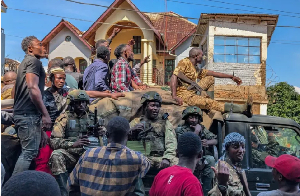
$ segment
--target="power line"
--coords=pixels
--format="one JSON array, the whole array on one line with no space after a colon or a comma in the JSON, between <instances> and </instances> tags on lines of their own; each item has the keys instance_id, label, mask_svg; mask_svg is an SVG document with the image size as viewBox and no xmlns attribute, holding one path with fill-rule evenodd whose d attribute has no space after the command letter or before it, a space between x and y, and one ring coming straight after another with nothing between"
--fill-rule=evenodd
<instances>
[{"instance_id":1,"label":"power line","mask_svg":"<svg viewBox=\"0 0 300 196\"><path fill-rule=\"evenodd\" d=\"M196 5L210 7L225 9L240 11L250 12L255 13L264 14L263 12L259 12L250 10L246 10L235 8L222 7L218 6L204 4L194 3L185 2L173 0L168 0L166 1L172 2L191 5ZM300 18L300 16L285 15L281 15L279 16L291 17L296 18Z\"/></svg>"}]
</instances>

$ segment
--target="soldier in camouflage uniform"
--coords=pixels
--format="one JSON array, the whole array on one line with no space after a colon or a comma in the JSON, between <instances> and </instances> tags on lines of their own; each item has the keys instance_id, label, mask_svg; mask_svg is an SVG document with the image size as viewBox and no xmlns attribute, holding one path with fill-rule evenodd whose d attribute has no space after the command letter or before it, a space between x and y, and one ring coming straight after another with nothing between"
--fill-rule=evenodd
<instances>
[{"instance_id":1,"label":"soldier in camouflage uniform","mask_svg":"<svg viewBox=\"0 0 300 196\"><path fill-rule=\"evenodd\" d=\"M195 132L201 138L202 142L202 146L204 147L203 152L203 160L200 161L200 163L196 169L194 173L199 180L203 183L203 189L204 195L207 195L208 191L211 190L214 173L211 167L215 165L215 160L212 152L208 150L209 147L212 148L214 147L212 146L217 144L217 136L208 130L202 125L200 124L203 120L202 116L203 114L200 108L199 108L195 106L189 106L184 110L182 114L182 119L186 121L183 125L179 125L175 130L177 136L177 140L183 133L190 132ZM200 165L202 165L202 169L200 172ZM204 168L203 169L203 164L205 164Z\"/></svg>"},{"instance_id":2,"label":"soldier in camouflage uniform","mask_svg":"<svg viewBox=\"0 0 300 196\"><path fill-rule=\"evenodd\" d=\"M159 112L161 107L162 99L158 93L154 91L149 91L142 96L141 101L143 105L143 115L139 118L135 118L130 122L130 126L132 131L132 135L136 135L135 139L141 140L143 146L147 156L151 162L151 167L156 169L169 167L171 165L177 164L179 158L176 158L176 154L177 142L175 133L172 125L164 114L164 115L159 114ZM128 142L127 146L134 150L135 146L130 146L130 142Z\"/></svg>"},{"instance_id":3,"label":"soldier in camouflage uniform","mask_svg":"<svg viewBox=\"0 0 300 196\"><path fill-rule=\"evenodd\" d=\"M56 120L53 129L50 140L50 145L54 150L52 153L48 164L50 168L52 173L56 179L60 187L62 196L68 195L66 188L66 185L68 177L68 171L71 171L76 164L81 155L83 154L86 148L92 145L96 146L100 146L100 143L93 143L94 140L91 140L92 136L88 137L87 131L90 127L94 125L94 114L88 112L89 97L85 91L79 90L72 90L68 95L67 100L68 108L66 112L61 114ZM98 129L102 132L106 130L103 129Z\"/></svg>"}]
</instances>

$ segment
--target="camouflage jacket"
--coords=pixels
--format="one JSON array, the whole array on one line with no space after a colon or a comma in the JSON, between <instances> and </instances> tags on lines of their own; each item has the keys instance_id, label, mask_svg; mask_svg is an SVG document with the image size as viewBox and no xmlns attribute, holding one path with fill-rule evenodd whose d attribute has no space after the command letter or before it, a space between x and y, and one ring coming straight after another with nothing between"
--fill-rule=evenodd
<instances>
[{"instance_id":1,"label":"camouflage jacket","mask_svg":"<svg viewBox=\"0 0 300 196\"><path fill-rule=\"evenodd\" d=\"M257 168L265 167L265 161L264 163L265 158L269 155L276 157L279 157L281 154L279 147L279 143L276 141L270 140L267 145L261 145L260 143L257 149L252 148L252 153L253 167L259 167Z\"/></svg>"},{"instance_id":2,"label":"camouflage jacket","mask_svg":"<svg viewBox=\"0 0 300 196\"><path fill-rule=\"evenodd\" d=\"M63 113L56 119L51 135L50 141L50 145L54 150L61 149L66 149L68 152L77 154L81 154L83 150L83 148L74 148L72 147L74 143L78 140L78 137L70 137L66 136L69 135L72 130L69 128L70 122L71 119L75 119L77 124L76 126L80 127L80 132L86 132L87 130L87 126L92 123L94 121L90 118L94 115L89 114L91 113L86 113L85 115L80 118L74 113L70 113L68 110L67 112ZM80 136L80 133L78 133L78 136Z\"/></svg>"},{"instance_id":3,"label":"camouflage jacket","mask_svg":"<svg viewBox=\"0 0 300 196\"><path fill-rule=\"evenodd\" d=\"M226 196L246 196L245 192L244 192L242 183L238 174L235 168L230 163L230 161L227 157L225 160L225 163L229 170L229 176L228 187L227 191ZM208 196L222 196L222 194L218 187L217 180L218 179L215 179L215 183L213 188L209 191ZM218 162L215 167L218 172Z\"/></svg>"},{"instance_id":4,"label":"camouflage jacket","mask_svg":"<svg viewBox=\"0 0 300 196\"><path fill-rule=\"evenodd\" d=\"M176 156L176 152L177 144L176 135L174 131L173 127L169 120L161 120L160 121L161 117L160 115L157 120L149 120L145 118L143 116L140 118L136 118L130 122L130 128L134 127L137 123L145 122L145 128L146 130L150 126L154 128L149 132L147 133L146 137L153 138L151 139L150 140L150 151L158 149L158 151L162 150L164 151L162 159L173 160Z\"/></svg>"}]
</instances>

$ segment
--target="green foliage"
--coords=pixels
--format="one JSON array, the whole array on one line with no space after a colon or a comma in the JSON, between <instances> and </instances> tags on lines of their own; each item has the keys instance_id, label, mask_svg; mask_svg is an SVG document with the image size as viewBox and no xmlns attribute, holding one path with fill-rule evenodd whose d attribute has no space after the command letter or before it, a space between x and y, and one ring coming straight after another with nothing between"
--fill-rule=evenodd
<instances>
[{"instance_id":1,"label":"green foliage","mask_svg":"<svg viewBox=\"0 0 300 196\"><path fill-rule=\"evenodd\" d=\"M294 120L299 124L300 124L300 95L296 92L294 87L290 85L285 82L281 82L267 88L267 92L269 101L268 106L268 115L282 117L286 118L290 118Z\"/></svg>"}]
</instances>

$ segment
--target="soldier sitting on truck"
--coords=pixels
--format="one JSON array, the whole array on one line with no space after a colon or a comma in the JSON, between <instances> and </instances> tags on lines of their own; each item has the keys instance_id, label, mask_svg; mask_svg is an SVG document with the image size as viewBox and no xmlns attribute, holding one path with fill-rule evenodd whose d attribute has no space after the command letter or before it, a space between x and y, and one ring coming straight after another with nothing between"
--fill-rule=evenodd
<instances>
[{"instance_id":1,"label":"soldier sitting on truck","mask_svg":"<svg viewBox=\"0 0 300 196\"><path fill-rule=\"evenodd\" d=\"M52 173L56 179L60 187L62 196L67 195L66 185L68 177L68 171L71 171L86 148L100 146L102 139L99 135L101 136L105 132L105 128L95 124L95 115L91 113L87 112L88 110L89 97L84 90L73 90L68 94L67 101L68 108L66 112L61 114L56 120L52 132L50 141L50 145L54 151L52 153L48 164L50 168ZM94 130L91 134L90 127Z\"/></svg>"},{"instance_id":2,"label":"soldier sitting on truck","mask_svg":"<svg viewBox=\"0 0 300 196\"><path fill-rule=\"evenodd\" d=\"M201 109L195 106L189 106L184 110L182 114L182 119L186 121L183 125L179 125L175 130L178 139L181 134L188 132L193 132L201 138L203 148L203 159L201 160L201 164L206 164L200 173L200 167L196 168L195 173L194 173L197 177L203 184L203 189L204 195L207 195L208 193L212 188L212 184L214 173L211 167L215 165L215 160L211 152L207 149L210 147L217 144L217 136L208 130L202 125L200 124L203 120L202 113Z\"/></svg>"},{"instance_id":3,"label":"soldier sitting on truck","mask_svg":"<svg viewBox=\"0 0 300 196\"><path fill-rule=\"evenodd\" d=\"M177 164L176 152L177 144L176 135L172 125L167 118L166 114L160 116L159 112L161 107L162 99L158 93L154 91L149 91L142 96L141 101L143 105L143 115L139 118L135 118L130 122L130 126L132 131L132 135L135 135L137 140L142 140L144 148L147 153L146 155L151 162L151 167L159 169L164 168ZM148 146L145 144L149 142L150 146L148 154L147 150ZM134 148L128 145L128 147L134 150Z\"/></svg>"},{"instance_id":4,"label":"soldier sitting on truck","mask_svg":"<svg viewBox=\"0 0 300 196\"><path fill-rule=\"evenodd\" d=\"M245 152L245 139L240 133L232 132L225 137L222 149L225 153L220 159L216 167L217 169L213 168L216 175L216 180L215 185L212 190L209 191L208 196L230 196L232 195L237 196L249 196L251 195L248 187L248 183L246 177L245 171L241 169L241 163L243 159Z\"/></svg>"}]
</instances>

